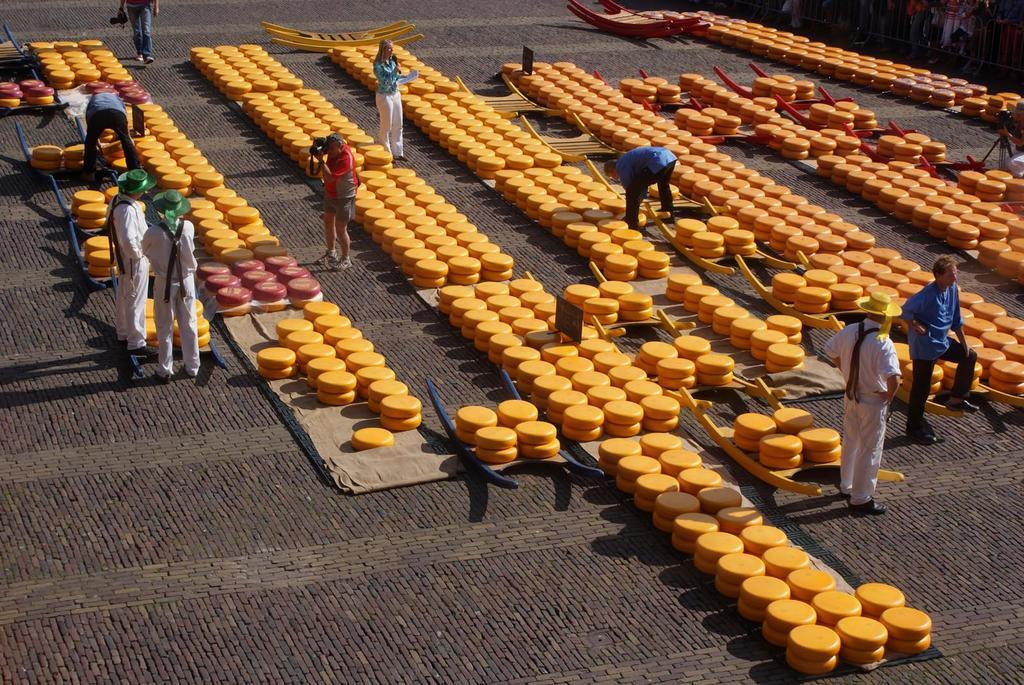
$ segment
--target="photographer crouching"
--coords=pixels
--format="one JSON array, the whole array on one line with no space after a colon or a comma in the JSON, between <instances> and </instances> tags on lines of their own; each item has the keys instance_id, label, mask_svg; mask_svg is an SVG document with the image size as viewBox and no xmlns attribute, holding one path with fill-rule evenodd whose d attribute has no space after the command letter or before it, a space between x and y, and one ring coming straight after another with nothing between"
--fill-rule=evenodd
<instances>
[{"instance_id":1,"label":"photographer crouching","mask_svg":"<svg viewBox=\"0 0 1024 685\"><path fill-rule=\"evenodd\" d=\"M1017 102L1012 114L1008 112L1000 113L998 134L1008 142L1008 149L1004 159L1002 154L1000 168L1010 173L1016 178L1024 178L1024 100Z\"/></svg>"},{"instance_id":2,"label":"photographer crouching","mask_svg":"<svg viewBox=\"0 0 1024 685\"><path fill-rule=\"evenodd\" d=\"M359 185L354 154L339 134L333 133L325 138L316 138L310 148L311 164L314 158L320 166L325 195L323 202L323 226L326 251L320 262L335 270L352 266L349 256L350 240L347 226L354 216L356 191ZM340 258L336 250L336 243L340 243Z\"/></svg>"}]
</instances>

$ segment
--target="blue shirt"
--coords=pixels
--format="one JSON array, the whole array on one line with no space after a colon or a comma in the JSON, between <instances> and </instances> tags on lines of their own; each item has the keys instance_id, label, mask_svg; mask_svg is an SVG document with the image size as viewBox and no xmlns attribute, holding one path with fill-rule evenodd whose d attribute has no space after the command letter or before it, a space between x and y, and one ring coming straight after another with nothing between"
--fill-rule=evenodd
<instances>
[{"instance_id":1,"label":"blue shirt","mask_svg":"<svg viewBox=\"0 0 1024 685\"><path fill-rule=\"evenodd\" d=\"M948 334L950 330L959 331L963 325L959 299L958 288L955 283L944 291L940 291L933 281L909 298L903 306L901 317L908 321L916 320L927 327L927 332L923 335L917 334L911 326L908 334L909 338L910 355L912 359L935 360L944 353L949 346Z\"/></svg>"},{"instance_id":2,"label":"blue shirt","mask_svg":"<svg viewBox=\"0 0 1024 685\"><path fill-rule=\"evenodd\" d=\"M397 91L398 82L400 75L397 59L393 58L389 61L374 64L374 73L378 82L377 92L388 95L393 94Z\"/></svg>"},{"instance_id":3,"label":"blue shirt","mask_svg":"<svg viewBox=\"0 0 1024 685\"><path fill-rule=\"evenodd\" d=\"M666 149L661 147L645 146L632 149L617 159L616 169L620 182L624 188L628 188L636 177L639 172L644 171L655 173L659 171L676 160L675 154Z\"/></svg>"},{"instance_id":4,"label":"blue shirt","mask_svg":"<svg viewBox=\"0 0 1024 685\"><path fill-rule=\"evenodd\" d=\"M98 93L91 97L86 110L86 120L92 117L94 113L100 110L114 109L126 114L125 106L118 95L111 93Z\"/></svg>"}]
</instances>

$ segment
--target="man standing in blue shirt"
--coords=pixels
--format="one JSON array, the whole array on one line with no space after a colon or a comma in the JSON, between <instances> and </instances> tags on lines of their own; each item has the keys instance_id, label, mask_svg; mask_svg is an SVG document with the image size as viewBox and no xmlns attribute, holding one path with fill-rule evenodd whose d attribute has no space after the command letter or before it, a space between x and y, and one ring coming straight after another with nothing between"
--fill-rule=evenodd
<instances>
[{"instance_id":1,"label":"man standing in blue shirt","mask_svg":"<svg viewBox=\"0 0 1024 685\"><path fill-rule=\"evenodd\" d=\"M636 230L639 223L639 211L640 203L645 196L650 185L657 183L662 211L670 214L673 210L672 193L670 182L676 161L675 155L666 148L646 146L635 148L624 154L616 160L610 160L605 163L605 174L611 178L619 180L626 192L625 220L631 229Z\"/></svg>"},{"instance_id":2,"label":"man standing in blue shirt","mask_svg":"<svg viewBox=\"0 0 1024 685\"><path fill-rule=\"evenodd\" d=\"M928 396L933 369L937 360L951 361L957 365L953 388L947 406L950 410L972 412L977 411L977 406L969 401L970 388L973 381L977 354L969 347L962 329L963 323L960 308L957 280L957 265L951 256L942 256L937 259L932 268L934 280L909 299L903 307L902 318L909 322L909 343L913 377L909 402L906 432L916 443L930 445L942 442L924 418L924 409ZM957 341L951 341L949 337L950 329L956 333Z\"/></svg>"},{"instance_id":3,"label":"man standing in blue shirt","mask_svg":"<svg viewBox=\"0 0 1024 685\"><path fill-rule=\"evenodd\" d=\"M120 142L128 170L140 168L134 145L129 133L126 109L120 97L113 93L97 93L91 97L86 110L86 123L87 133L84 145L85 151L82 175L90 175L94 172L99 138L107 130L113 130Z\"/></svg>"}]
</instances>

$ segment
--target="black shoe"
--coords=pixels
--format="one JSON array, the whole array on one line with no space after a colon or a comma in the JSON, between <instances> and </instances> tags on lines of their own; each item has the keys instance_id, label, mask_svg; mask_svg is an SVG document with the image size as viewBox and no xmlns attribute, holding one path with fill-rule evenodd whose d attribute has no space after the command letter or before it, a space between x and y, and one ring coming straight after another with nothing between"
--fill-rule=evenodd
<instances>
[{"instance_id":1,"label":"black shoe","mask_svg":"<svg viewBox=\"0 0 1024 685\"><path fill-rule=\"evenodd\" d=\"M961 411L967 413L974 413L978 411L979 407L966 399L964 399L958 402L951 401L946 404L946 407L952 411Z\"/></svg>"},{"instance_id":2,"label":"black shoe","mask_svg":"<svg viewBox=\"0 0 1024 685\"><path fill-rule=\"evenodd\" d=\"M149 56L144 58L144 63L148 65L148 64L152 64L155 60L152 56Z\"/></svg>"},{"instance_id":3,"label":"black shoe","mask_svg":"<svg viewBox=\"0 0 1024 685\"><path fill-rule=\"evenodd\" d=\"M168 385L171 381L171 376L165 376L161 374L157 373L155 376L157 381L161 384Z\"/></svg>"},{"instance_id":4,"label":"black shoe","mask_svg":"<svg viewBox=\"0 0 1024 685\"><path fill-rule=\"evenodd\" d=\"M845 493L840 490L839 493L840 497L848 502L851 498L851 494L849 493Z\"/></svg>"},{"instance_id":5,"label":"black shoe","mask_svg":"<svg viewBox=\"0 0 1024 685\"><path fill-rule=\"evenodd\" d=\"M158 352L157 349L147 345L142 347L133 349L128 349L128 353L132 355L144 358L151 358L156 356Z\"/></svg>"},{"instance_id":6,"label":"black shoe","mask_svg":"<svg viewBox=\"0 0 1024 685\"><path fill-rule=\"evenodd\" d=\"M907 437L917 444L922 445L935 445L944 442L944 438L940 437L929 431L921 430L906 433Z\"/></svg>"},{"instance_id":7,"label":"black shoe","mask_svg":"<svg viewBox=\"0 0 1024 685\"><path fill-rule=\"evenodd\" d=\"M868 515L881 515L885 513L887 509L884 505L879 504L872 499L865 503L857 505L850 504L849 507L850 511L855 515L861 516Z\"/></svg>"}]
</instances>

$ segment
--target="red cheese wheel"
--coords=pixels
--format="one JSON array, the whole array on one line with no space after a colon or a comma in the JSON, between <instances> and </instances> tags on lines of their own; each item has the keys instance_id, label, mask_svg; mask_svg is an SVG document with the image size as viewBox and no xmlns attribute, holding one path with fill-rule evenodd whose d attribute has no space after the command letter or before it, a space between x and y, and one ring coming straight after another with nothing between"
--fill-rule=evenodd
<instances>
[{"instance_id":1,"label":"red cheese wheel","mask_svg":"<svg viewBox=\"0 0 1024 685\"><path fill-rule=\"evenodd\" d=\"M293 257L289 256L272 256L267 258L264 262L266 269L271 272L277 274L280 269L291 266L297 266L298 264L297 260Z\"/></svg>"},{"instance_id":2,"label":"red cheese wheel","mask_svg":"<svg viewBox=\"0 0 1024 685\"><path fill-rule=\"evenodd\" d=\"M255 269L241 274L241 286L251 290L257 285L266 281L277 282L276 277L272 273L262 270Z\"/></svg>"},{"instance_id":3,"label":"red cheese wheel","mask_svg":"<svg viewBox=\"0 0 1024 685\"><path fill-rule=\"evenodd\" d=\"M43 81L35 79L26 79L19 82L19 86L24 90L34 87L39 87L47 85Z\"/></svg>"},{"instance_id":4,"label":"red cheese wheel","mask_svg":"<svg viewBox=\"0 0 1024 685\"><path fill-rule=\"evenodd\" d=\"M241 281L238 277L228 273L223 273L212 275L204 281L204 287L209 291L216 293L224 288L241 287Z\"/></svg>"},{"instance_id":5,"label":"red cheese wheel","mask_svg":"<svg viewBox=\"0 0 1024 685\"><path fill-rule=\"evenodd\" d=\"M231 270L227 265L216 262L208 262L198 267L197 272L199 279L204 282L211 276L218 274L230 274Z\"/></svg>"},{"instance_id":6,"label":"red cheese wheel","mask_svg":"<svg viewBox=\"0 0 1024 685\"><path fill-rule=\"evenodd\" d=\"M280 283L275 280L267 280L257 284L252 288L253 298L257 301L266 303L269 302L277 302L283 300L287 297L287 289L285 285Z\"/></svg>"},{"instance_id":7,"label":"red cheese wheel","mask_svg":"<svg viewBox=\"0 0 1024 685\"><path fill-rule=\"evenodd\" d=\"M310 278L310 273L305 268L295 265L297 266L287 266L279 269L276 274L279 281L286 284L295 279L301 279Z\"/></svg>"},{"instance_id":8,"label":"red cheese wheel","mask_svg":"<svg viewBox=\"0 0 1024 685\"><path fill-rule=\"evenodd\" d=\"M247 272L252 271L266 271L265 267L262 261L255 259L248 259L235 262L231 267L231 272L235 275L240 277Z\"/></svg>"},{"instance_id":9,"label":"red cheese wheel","mask_svg":"<svg viewBox=\"0 0 1024 685\"><path fill-rule=\"evenodd\" d=\"M251 291L245 288L239 287L225 287L217 291L216 298L219 305L227 308L234 307L250 303L252 299L253 295Z\"/></svg>"},{"instance_id":10,"label":"red cheese wheel","mask_svg":"<svg viewBox=\"0 0 1024 685\"><path fill-rule=\"evenodd\" d=\"M309 277L291 279L287 284L287 291L289 299L294 299L305 300L314 298L321 293L321 288L319 283L316 279Z\"/></svg>"}]
</instances>

